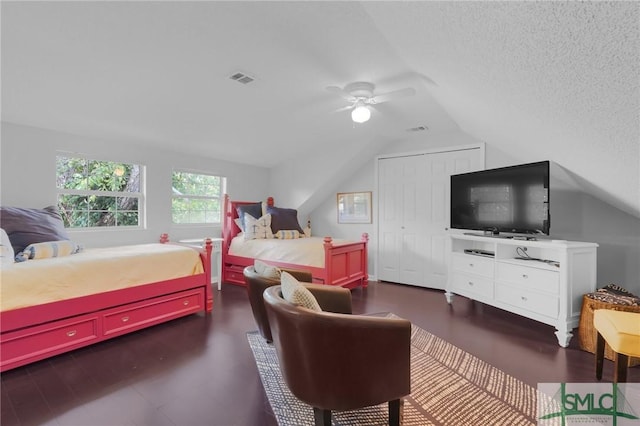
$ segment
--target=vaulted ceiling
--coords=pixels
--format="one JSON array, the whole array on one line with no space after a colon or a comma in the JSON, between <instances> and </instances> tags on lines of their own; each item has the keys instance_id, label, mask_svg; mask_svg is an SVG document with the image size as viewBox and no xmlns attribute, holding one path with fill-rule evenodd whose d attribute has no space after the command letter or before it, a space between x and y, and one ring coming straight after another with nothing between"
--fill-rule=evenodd
<instances>
[{"instance_id":1,"label":"vaulted ceiling","mask_svg":"<svg viewBox=\"0 0 640 426\"><path fill-rule=\"evenodd\" d=\"M338 152L343 144L397 140L406 137L408 127L427 126L432 134L463 131L519 159L551 159L564 167L593 194L640 218L640 3L632 2L202 2L2 2L2 121L100 137L132 140L228 160L272 168L285 158L300 157L319 145ZM351 122L348 111L333 112L347 103L325 87L343 86L354 81L374 82L377 94L413 86L417 95L378 105L370 121L359 126ZM228 78L238 70L256 79L245 85Z\"/></svg>"}]
</instances>

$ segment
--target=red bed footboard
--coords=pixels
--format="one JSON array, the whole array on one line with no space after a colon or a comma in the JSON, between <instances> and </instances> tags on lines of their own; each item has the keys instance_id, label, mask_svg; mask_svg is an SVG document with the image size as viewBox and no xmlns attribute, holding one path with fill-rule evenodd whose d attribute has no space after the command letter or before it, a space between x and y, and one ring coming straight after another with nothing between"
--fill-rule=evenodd
<instances>
[{"instance_id":1,"label":"red bed footboard","mask_svg":"<svg viewBox=\"0 0 640 426\"><path fill-rule=\"evenodd\" d=\"M210 239L199 253L204 267L204 272L200 274L149 284L12 310L0 313L0 344L3 348L0 352L0 372L21 366L72 350L184 316L203 311L211 312L213 303L211 284L211 243Z\"/></svg>"},{"instance_id":2,"label":"red bed footboard","mask_svg":"<svg viewBox=\"0 0 640 426\"><path fill-rule=\"evenodd\" d=\"M330 285L334 285L349 288L368 287L368 259L367 254L368 234L364 233L361 241L334 245L331 237L324 237L324 268L296 264L284 262L266 261L270 264L285 268L306 270L312 272L313 282ZM222 267L222 276L223 282L240 285L245 285L243 270L246 266L253 265L255 259L232 255L227 252L232 240L240 231L235 222L237 216L237 205L253 204L256 202L232 201L225 194L224 203ZM273 198L269 197L267 203L273 206Z\"/></svg>"},{"instance_id":3,"label":"red bed footboard","mask_svg":"<svg viewBox=\"0 0 640 426\"><path fill-rule=\"evenodd\" d=\"M356 242L345 244L333 245L330 237L324 237L325 259L325 267L324 284L336 285L349 288L353 288L359 286L368 287L368 261L367 254L368 234L364 233L360 242Z\"/></svg>"}]
</instances>

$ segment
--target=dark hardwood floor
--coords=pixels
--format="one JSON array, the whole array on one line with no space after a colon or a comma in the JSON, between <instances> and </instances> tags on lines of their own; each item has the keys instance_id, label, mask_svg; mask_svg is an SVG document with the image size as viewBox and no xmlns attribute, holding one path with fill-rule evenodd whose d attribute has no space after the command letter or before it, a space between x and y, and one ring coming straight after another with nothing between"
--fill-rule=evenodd
<instances>
[{"instance_id":1,"label":"dark hardwood floor","mask_svg":"<svg viewBox=\"0 0 640 426\"><path fill-rule=\"evenodd\" d=\"M26 425L91 426L98 425L168 425L259 426L276 424L261 384L244 332L256 329L244 288L224 284L221 292L215 291L214 312L210 315L194 315L1 374L1 425ZM535 387L538 382L594 382L594 355L579 350L577 335L572 339L570 348L558 347L553 328L461 297L456 297L452 306L447 305L442 292L402 285L372 282L367 290L357 289L352 292L355 313L392 312L402 317ZM640 366L629 370L629 381L640 382ZM611 381L612 362L606 361L603 380Z\"/></svg>"}]
</instances>

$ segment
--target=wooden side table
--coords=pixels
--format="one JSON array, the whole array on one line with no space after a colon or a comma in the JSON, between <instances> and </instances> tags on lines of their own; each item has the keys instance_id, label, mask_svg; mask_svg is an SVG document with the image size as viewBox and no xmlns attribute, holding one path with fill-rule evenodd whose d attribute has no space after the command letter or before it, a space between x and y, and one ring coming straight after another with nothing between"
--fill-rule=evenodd
<instances>
[{"instance_id":1,"label":"wooden side table","mask_svg":"<svg viewBox=\"0 0 640 426\"><path fill-rule=\"evenodd\" d=\"M203 247L206 239L209 238L212 243L212 264L213 262L213 257L215 257L216 266L217 274L218 274L217 279L218 290L221 291L222 265L222 248L223 238L204 237L206 238L186 239L177 241L184 244L192 245L196 245L199 247ZM211 280L213 284L214 278L212 274Z\"/></svg>"}]
</instances>

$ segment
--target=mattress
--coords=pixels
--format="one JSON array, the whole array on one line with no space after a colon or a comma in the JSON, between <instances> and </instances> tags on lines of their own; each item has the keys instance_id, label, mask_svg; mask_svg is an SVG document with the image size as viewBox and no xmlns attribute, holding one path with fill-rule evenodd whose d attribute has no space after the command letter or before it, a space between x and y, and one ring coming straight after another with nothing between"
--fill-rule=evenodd
<instances>
[{"instance_id":1,"label":"mattress","mask_svg":"<svg viewBox=\"0 0 640 426\"><path fill-rule=\"evenodd\" d=\"M325 257L324 252L324 242L322 237L316 237L292 239L254 239L245 241L243 236L240 234L232 239L228 252L231 255L263 260L268 261L280 262L324 268ZM335 246L351 242L347 240L333 240L331 244Z\"/></svg>"},{"instance_id":2,"label":"mattress","mask_svg":"<svg viewBox=\"0 0 640 426\"><path fill-rule=\"evenodd\" d=\"M0 270L0 311L5 311L99 293L204 273L200 253L192 248L177 245L156 243L104 248L88 249L79 253L63 257L33 260L3 266Z\"/></svg>"}]
</instances>

